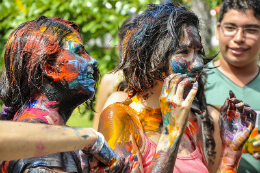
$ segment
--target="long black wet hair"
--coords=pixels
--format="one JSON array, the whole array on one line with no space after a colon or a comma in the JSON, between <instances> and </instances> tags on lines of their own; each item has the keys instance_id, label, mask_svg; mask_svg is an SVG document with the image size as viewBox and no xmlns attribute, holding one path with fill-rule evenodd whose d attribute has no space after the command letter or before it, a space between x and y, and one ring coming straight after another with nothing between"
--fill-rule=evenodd
<instances>
[{"instance_id":1,"label":"long black wet hair","mask_svg":"<svg viewBox=\"0 0 260 173\"><path fill-rule=\"evenodd\" d=\"M73 22L61 19L62 18L52 17L48 18L44 16L41 16L36 19L19 25L11 34L8 39L5 48L4 60L5 62L5 68L2 74L0 84L0 98L4 103L4 107L0 115L0 119L4 119L9 120L13 118L15 113L25 104L29 102L31 97L37 92L43 92L43 80L46 75L44 75L44 64L52 62L56 60L58 53L62 50L63 40L66 35L74 32L79 34L80 30L77 24ZM66 81L59 81L62 87L68 88ZM97 82L98 79L98 70L94 69L95 72L94 77ZM90 102L91 106L94 98Z\"/></svg>"},{"instance_id":2,"label":"long black wet hair","mask_svg":"<svg viewBox=\"0 0 260 173\"><path fill-rule=\"evenodd\" d=\"M174 52L178 46L182 36L184 35L184 28L185 24L194 26L198 29L199 25L199 19L194 13L189 11L184 7L177 3L173 2L170 2L158 5L154 4L149 4L147 10L134 19L135 20L128 25L128 29L123 41L122 40L120 51L120 59L115 71L123 70L128 86L128 90L135 92L143 92L154 86L155 80L163 81L165 78L165 74L168 75L169 69L169 58ZM204 134L206 141L207 154L210 158L215 156L215 142L213 137L214 127L213 120L209 115L207 111L205 95L204 94L204 88L205 80L204 82L201 74L198 78L199 89L195 99L199 104L200 109L202 113L201 117L204 128L203 134ZM208 62L213 58L208 58L204 57L204 64Z\"/></svg>"}]
</instances>

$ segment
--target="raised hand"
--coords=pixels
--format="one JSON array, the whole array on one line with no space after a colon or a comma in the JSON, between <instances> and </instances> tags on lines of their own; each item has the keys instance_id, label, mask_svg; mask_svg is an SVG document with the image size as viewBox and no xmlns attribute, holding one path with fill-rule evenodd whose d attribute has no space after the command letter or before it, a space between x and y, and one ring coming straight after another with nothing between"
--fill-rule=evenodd
<instances>
[{"instance_id":1,"label":"raised hand","mask_svg":"<svg viewBox=\"0 0 260 173\"><path fill-rule=\"evenodd\" d=\"M220 111L221 115L221 136L222 142L224 147L228 147L230 146L235 151L242 151L243 145L245 144L254 128L255 123L256 119L256 114L248 105L244 103L240 100L236 98L232 91L230 91L230 99L227 98L225 102Z\"/></svg>"},{"instance_id":2,"label":"raised hand","mask_svg":"<svg viewBox=\"0 0 260 173\"><path fill-rule=\"evenodd\" d=\"M241 100L237 99L232 91L230 91L230 98L227 98L225 102L220 111L221 117L221 129L222 149L221 160L218 172L225 172L228 170L236 171L242 154L243 145L245 144L254 128L255 123L256 119L256 114L250 107L250 106L242 102Z\"/></svg>"},{"instance_id":3,"label":"raised hand","mask_svg":"<svg viewBox=\"0 0 260 173\"><path fill-rule=\"evenodd\" d=\"M184 91L186 86L192 83L194 79L185 77L187 75L179 74L173 74L165 79L162 90L160 98L160 102L161 110L163 118L163 130L159 141L156 149L156 153L151 163L147 172L149 173L154 172L172 173L177 155L178 148L188 120L191 107L193 99L196 95L198 88L197 82L194 83L192 89L187 92L187 97L183 100Z\"/></svg>"},{"instance_id":4,"label":"raised hand","mask_svg":"<svg viewBox=\"0 0 260 173\"><path fill-rule=\"evenodd\" d=\"M183 99L184 92L187 85L192 85L193 80L195 80L191 78L187 78L185 74L173 74L166 78L164 82L163 87L160 98L160 103L163 119L163 123L165 127L168 127L168 130L172 131L175 130L180 130L180 128L185 128L189 115L191 106L193 100L196 95L198 89L198 85L197 82L194 83L192 89L186 93L187 95L186 99Z\"/></svg>"}]
</instances>

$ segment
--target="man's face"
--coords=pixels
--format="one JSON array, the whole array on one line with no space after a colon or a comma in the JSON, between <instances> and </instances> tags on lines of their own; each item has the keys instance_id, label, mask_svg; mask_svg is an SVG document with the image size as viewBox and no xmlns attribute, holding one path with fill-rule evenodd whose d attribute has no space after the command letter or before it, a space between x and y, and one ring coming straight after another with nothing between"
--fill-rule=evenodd
<instances>
[{"instance_id":1,"label":"man's face","mask_svg":"<svg viewBox=\"0 0 260 173\"><path fill-rule=\"evenodd\" d=\"M64 45L56 61L55 66L55 73L49 73L49 75L53 77L54 81L65 80L68 84L69 89L73 90L80 94L85 94L90 98L94 96L95 90L94 88L95 84L95 80L93 76L94 70L93 68L96 67L97 61L93 58L86 52L80 37L77 33L71 33L65 37L63 41Z\"/></svg>"},{"instance_id":2,"label":"man's face","mask_svg":"<svg viewBox=\"0 0 260 173\"><path fill-rule=\"evenodd\" d=\"M260 20L255 17L252 10L247 10L244 12L232 9L225 13L222 22L217 24L217 38L219 41L219 46L221 53L221 57L226 61L233 66L240 67L256 64L260 50L260 37L250 37L244 32L242 28L249 28L260 29ZM239 28L234 36L229 36L224 34L224 30L223 29L224 25L229 26L237 27Z\"/></svg>"}]
</instances>

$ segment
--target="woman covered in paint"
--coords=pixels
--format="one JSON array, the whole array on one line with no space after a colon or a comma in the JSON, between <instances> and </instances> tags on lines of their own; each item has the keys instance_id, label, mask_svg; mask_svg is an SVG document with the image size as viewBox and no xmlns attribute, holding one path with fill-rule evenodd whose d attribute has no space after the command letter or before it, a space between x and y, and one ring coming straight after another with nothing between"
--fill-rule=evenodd
<instances>
[{"instance_id":1,"label":"woman covered in paint","mask_svg":"<svg viewBox=\"0 0 260 173\"><path fill-rule=\"evenodd\" d=\"M95 84L98 78L98 70L96 66L96 60L91 57L85 50L79 31L79 27L73 22L54 17L48 18L42 16L34 20L22 24L13 31L9 37L6 45L4 58L5 62L5 69L2 76L0 85L1 91L0 95L6 107L1 114L2 120L9 120L21 122L42 123L52 125L65 125L75 108L82 103L92 100L95 92ZM35 158L1 162L1 172L84 172L88 171L92 168L96 170L101 169L119 171L124 165L124 159L121 159L107 144L102 134L96 132L90 129L84 135L75 128L75 134L79 135L78 138L90 138L83 150L85 154L81 151L73 152L63 152L39 157L45 149L44 142L40 141L36 143ZM97 163L97 159L110 166L97 168L88 163Z\"/></svg>"},{"instance_id":2,"label":"woman covered in paint","mask_svg":"<svg viewBox=\"0 0 260 173\"><path fill-rule=\"evenodd\" d=\"M239 100L231 93L220 113L216 109L206 106L203 84L201 73L203 66L211 58L203 58L204 54L198 29L199 21L198 16L176 3L171 2L161 5L151 5L128 26L128 30L121 45L120 60L116 70L123 70L129 88L133 97L125 102L112 104L103 111L100 119L99 130L105 137L109 144L119 155L124 157L131 156L133 163L132 168L139 169L140 172L198 172L202 173L209 172L235 172L237 168L242 152L242 148L254 127L255 113L250 107ZM219 115L221 113L221 124L217 124Z\"/></svg>"}]
</instances>

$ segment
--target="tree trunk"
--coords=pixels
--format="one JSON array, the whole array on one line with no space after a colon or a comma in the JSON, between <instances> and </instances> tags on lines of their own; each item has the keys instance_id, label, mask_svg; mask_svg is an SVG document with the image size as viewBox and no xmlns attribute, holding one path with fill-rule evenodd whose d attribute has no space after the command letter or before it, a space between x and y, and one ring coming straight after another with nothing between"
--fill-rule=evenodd
<instances>
[{"instance_id":1,"label":"tree trunk","mask_svg":"<svg viewBox=\"0 0 260 173\"><path fill-rule=\"evenodd\" d=\"M200 19L200 32L202 40L202 45L203 43L204 49L207 53L212 46L211 43L211 39L213 34L212 29L213 29L212 26L211 20L210 9L207 5L205 0L192 0L191 9Z\"/></svg>"}]
</instances>

